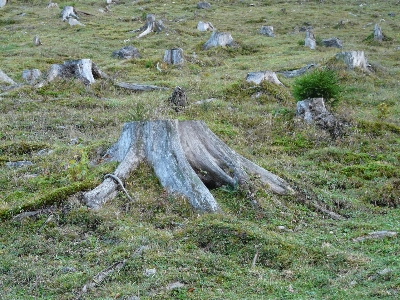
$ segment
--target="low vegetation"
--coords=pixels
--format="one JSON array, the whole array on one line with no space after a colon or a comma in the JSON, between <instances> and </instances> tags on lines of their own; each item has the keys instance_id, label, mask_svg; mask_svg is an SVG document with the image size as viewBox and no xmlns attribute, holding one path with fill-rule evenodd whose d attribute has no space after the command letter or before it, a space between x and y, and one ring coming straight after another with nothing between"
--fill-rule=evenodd
<instances>
[{"instance_id":1,"label":"low vegetation","mask_svg":"<svg viewBox=\"0 0 400 300\"><path fill-rule=\"evenodd\" d=\"M56 80L40 88L22 86L0 92L0 299L126 299L234 299L398 299L400 292L399 234L375 239L353 240L376 231L400 232L400 66L398 1L260 1L234 0L210 1L211 9L196 9L197 1L117 1L106 8L106 1L58 2L59 8L45 8L47 4L37 0L12 0L0 9L0 69L16 82L22 82L22 70L35 68L44 73L54 64L60 64L67 60L89 58L110 77L86 86L74 79ZM143 162L126 181L124 186L135 201L130 202L123 192L97 212L89 209L80 202L80 194L98 185L106 174L115 171L116 164L102 161L104 153L118 139L124 122L158 119L203 120L211 130L235 151L288 181L296 191L295 195L279 196L268 191L253 177L251 191L227 185L211 191L225 213L197 215L183 197L169 194L160 184L149 166ZM327 98L327 107L343 124L343 135L334 139L326 131L296 118L296 101L315 96ZM247 72L294 70L313 63L318 69L294 79L278 75L283 87L264 82L258 85L245 82ZM201 49L212 33L195 30L199 20L210 22L221 32L229 32L237 43L236 47ZM351 70L333 59L338 51L363 50L370 65L369 71ZM339 37L343 42L344 49L326 48L318 44L315 51L303 46L306 26L312 26L317 38ZM164 22L165 31L140 38L131 31L142 27L149 12ZM189 100L185 110L177 112L169 106L168 99L176 85L184 89ZM163 86L170 90L135 93L114 85L114 81ZM162 61L165 50L179 47L184 50L185 63L181 66L164 65ZM61 7L73 5L85 26L72 27L60 17ZM142 58L127 60L112 58L112 52L127 45L137 48ZM377 22L387 38L381 42L372 41L370 35ZM259 35L261 25L274 26L275 38ZM33 46L34 35L39 35L42 45Z\"/></svg>"}]
</instances>

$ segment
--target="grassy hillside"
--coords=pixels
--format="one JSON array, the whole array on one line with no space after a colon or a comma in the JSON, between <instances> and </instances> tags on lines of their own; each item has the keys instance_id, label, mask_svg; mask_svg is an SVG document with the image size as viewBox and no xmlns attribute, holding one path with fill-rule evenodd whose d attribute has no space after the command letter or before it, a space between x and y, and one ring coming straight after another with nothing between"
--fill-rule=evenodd
<instances>
[{"instance_id":1,"label":"grassy hillside","mask_svg":"<svg viewBox=\"0 0 400 300\"><path fill-rule=\"evenodd\" d=\"M371 232L384 230L400 232L400 35L399 1L290 1L210 0L211 8L203 11L196 8L197 1L115 1L105 13L106 1L58 2L59 8L46 9L47 1L13 0L0 10L0 69L15 81L21 83L23 69L38 69L45 73L52 65L73 59L89 58L114 80L163 86L170 90L141 93L133 93L113 85L112 80L99 80L87 87L77 80L57 80L39 89L28 85L8 90L0 83L0 234L0 299L136 299L247 299L353 299L398 298L400 293L400 249L399 236L353 241ZM80 193L95 187L117 166L113 163L93 165L118 138L124 122L157 119L203 120L213 132L238 153L287 180L297 192L295 196L279 196L261 187L256 188L257 207L251 204L244 191L228 187L211 191L225 213L198 215L183 198L167 194L148 165L142 164L124 184L136 201L130 204L122 193L98 211L92 211L80 202ZM311 63L333 69L339 78L340 94L338 105L328 107L344 124L343 135L334 139L325 131L295 118L296 102L291 94L294 80L277 75L286 87L278 88L265 83L257 87L244 81L248 72L263 70L279 71L296 69ZM321 47L320 40L336 36L344 42L343 51L363 50L370 65L370 72L348 69L332 59L340 49ZM210 21L219 31L230 32L238 46L200 50L212 33L196 31L198 21ZM142 27L149 12L163 21L167 31L139 38L131 31ZM165 66L161 73L156 68L167 48L182 47L186 62L182 67ZM186 90L189 103L185 110L177 113L169 107L167 100L176 85ZM75 6L84 25L72 27L61 20L60 11L66 5ZM140 59L120 60L112 57L111 52L132 44L142 54ZM317 40L317 50L304 47L304 26L312 26ZM379 24L386 38L379 44L371 36L375 24ZM258 34L262 25L273 25L276 37L271 38ZM343 217L337 221L316 209L314 203ZM12 218L22 212L39 210L43 213L21 220ZM16 168L8 166L15 161L31 161L31 165ZM34 35L40 36L42 46L33 46ZM198 105L194 102L211 98L215 100ZM253 97L256 91L265 92L260 98ZM99 273L105 270L107 277L100 279Z\"/></svg>"}]
</instances>

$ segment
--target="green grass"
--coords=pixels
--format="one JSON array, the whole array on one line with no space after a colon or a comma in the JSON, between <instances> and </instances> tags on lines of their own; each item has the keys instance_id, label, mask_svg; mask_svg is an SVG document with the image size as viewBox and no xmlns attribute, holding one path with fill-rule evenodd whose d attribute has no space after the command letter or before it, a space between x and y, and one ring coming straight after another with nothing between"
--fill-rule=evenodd
<instances>
[{"instance_id":1,"label":"green grass","mask_svg":"<svg viewBox=\"0 0 400 300\"><path fill-rule=\"evenodd\" d=\"M77 9L94 15L80 15L85 27L71 27L60 20L60 9L46 9L43 1L14 0L1 9L0 53L1 69L15 81L22 82L22 70L36 68L45 73L53 64L72 59L89 58L114 80L165 86L171 90L145 93L133 93L114 86L110 80L99 80L87 88L76 80L58 80L38 89L27 86L0 94L0 299L76 299L84 286L103 270L119 261L125 261L125 266L82 295L82 299L126 299L130 296L150 299L398 299L400 292L399 237L353 242L354 238L379 230L400 231L400 159L399 50L398 17L388 17L397 8L392 2L367 0L363 6L351 1L231 1L211 1L212 10L196 10L196 1L122 1L110 6L112 12L100 13L106 4L99 1L58 2L59 6L74 5ZM203 120L215 134L240 154L287 180L298 193L294 196L277 196L253 179L255 205L244 190L224 187L211 191L225 213L216 215L197 215L183 197L168 195L147 164L140 165L124 183L135 201L131 204L122 192L99 211L91 211L79 201L81 193L98 185L105 175L115 169L116 163L93 165L117 139L125 122L156 119ZM285 86L280 87L267 83L256 85L245 82L246 73L263 70L275 71L296 69L310 63L335 70L341 90L340 104L329 108L344 124L344 135L334 140L326 131L295 119L296 101L291 92L296 80L278 76ZM309 21L317 38L338 37L344 42L344 51L363 50L373 71L350 70L332 59L339 50L318 46L313 52L297 42L306 36L293 28L304 26ZM218 30L230 32L238 47L200 50L211 34L198 32L196 26L199 20L211 22ZM140 28L147 12L164 21L167 31L137 39L132 30ZM161 74L156 68L167 48L182 47L186 62L180 67L167 66ZM167 99L176 85L186 90L189 104L184 111L177 113L169 107ZM141 54L141 59L125 61L112 58L112 52L131 43ZM377 22L388 39L379 44L368 39ZM51 211L18 221L12 219L17 213L47 208ZM313 206L314 202L343 216L340 220L331 219ZM261 25L274 25L275 38L260 36ZM8 167L7 162L29 160L34 164L16 169ZM167 286L176 281L185 286L169 291ZM36 47L32 43L34 35L39 35L43 45ZM155 268L157 274L147 277L144 271ZM216 100L198 105L194 102L211 98ZM134 254L144 246L145 250L139 255Z\"/></svg>"}]
</instances>

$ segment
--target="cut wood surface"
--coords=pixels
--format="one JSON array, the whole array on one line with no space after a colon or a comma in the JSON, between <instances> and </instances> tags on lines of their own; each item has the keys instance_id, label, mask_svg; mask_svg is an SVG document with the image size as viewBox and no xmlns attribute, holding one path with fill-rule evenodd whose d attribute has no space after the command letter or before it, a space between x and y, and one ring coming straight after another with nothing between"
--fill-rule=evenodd
<instances>
[{"instance_id":1,"label":"cut wood surface","mask_svg":"<svg viewBox=\"0 0 400 300\"><path fill-rule=\"evenodd\" d=\"M279 194L294 193L286 181L253 163L237 153L224 143L201 121L158 120L154 121L131 122L125 124L118 142L107 151L106 156L111 160L121 162L113 174L124 181L141 161L147 161L152 167L162 186L172 193L176 193L185 196L196 211L201 212L221 212L220 207L208 189L228 185L233 187L238 186L247 186L251 174L256 176L274 192ZM107 201L115 197L117 193L118 183L108 177L96 188L83 194L83 199L86 205L94 209L98 209Z\"/></svg>"}]
</instances>

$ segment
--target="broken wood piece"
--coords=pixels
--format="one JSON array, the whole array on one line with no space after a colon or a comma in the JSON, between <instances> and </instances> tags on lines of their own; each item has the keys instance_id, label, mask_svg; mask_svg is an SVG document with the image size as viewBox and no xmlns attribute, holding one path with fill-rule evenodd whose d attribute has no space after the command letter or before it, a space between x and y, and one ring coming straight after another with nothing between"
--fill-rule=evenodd
<instances>
[{"instance_id":1,"label":"broken wood piece","mask_svg":"<svg viewBox=\"0 0 400 300\"><path fill-rule=\"evenodd\" d=\"M2 82L12 85L16 85L17 83L15 82L0 69L0 82Z\"/></svg>"},{"instance_id":2,"label":"broken wood piece","mask_svg":"<svg viewBox=\"0 0 400 300\"><path fill-rule=\"evenodd\" d=\"M134 91L147 91L164 90L168 90L168 88L151 85L139 84L132 83L118 82L114 84L117 86Z\"/></svg>"},{"instance_id":3,"label":"broken wood piece","mask_svg":"<svg viewBox=\"0 0 400 300\"><path fill-rule=\"evenodd\" d=\"M375 24L374 29L374 39L375 41L382 42L384 37L381 29L379 25L377 24Z\"/></svg>"},{"instance_id":4,"label":"broken wood piece","mask_svg":"<svg viewBox=\"0 0 400 300\"><path fill-rule=\"evenodd\" d=\"M61 13L62 21L66 21L70 18L72 17L78 19L79 19L77 12L74 7L70 6L66 6L62 9Z\"/></svg>"},{"instance_id":5,"label":"broken wood piece","mask_svg":"<svg viewBox=\"0 0 400 300\"><path fill-rule=\"evenodd\" d=\"M257 72L249 72L246 77L246 81L248 82L252 82L258 84L265 80L278 85L283 85L279 80L277 77L276 73L272 71L261 71Z\"/></svg>"},{"instance_id":6,"label":"broken wood piece","mask_svg":"<svg viewBox=\"0 0 400 300\"><path fill-rule=\"evenodd\" d=\"M43 45L42 44L40 40L39 36L36 35L33 40L34 47L35 46Z\"/></svg>"},{"instance_id":7,"label":"broken wood piece","mask_svg":"<svg viewBox=\"0 0 400 300\"><path fill-rule=\"evenodd\" d=\"M310 48L311 50L315 50L316 46L316 42L315 37L312 31L313 30L308 29L307 31L306 29L305 46Z\"/></svg>"},{"instance_id":8,"label":"broken wood piece","mask_svg":"<svg viewBox=\"0 0 400 300\"><path fill-rule=\"evenodd\" d=\"M378 231L374 232L371 232L364 236L358 237L353 239L354 242L359 242L370 239L381 239L387 237L393 237L397 235L397 232L391 231Z\"/></svg>"},{"instance_id":9,"label":"broken wood piece","mask_svg":"<svg viewBox=\"0 0 400 300\"><path fill-rule=\"evenodd\" d=\"M155 32L158 33L165 29L165 28L162 21L160 20L156 21L155 15L153 14L147 14L146 19L146 24L139 29L132 31L135 32L141 31L143 33L141 33L136 37L139 38L145 36L151 32Z\"/></svg>"},{"instance_id":10,"label":"broken wood piece","mask_svg":"<svg viewBox=\"0 0 400 300\"><path fill-rule=\"evenodd\" d=\"M296 77L302 75L307 72L315 68L317 66L314 64L309 64L299 69L283 71L279 71L278 74L279 74L286 78L291 78Z\"/></svg>"},{"instance_id":11,"label":"broken wood piece","mask_svg":"<svg viewBox=\"0 0 400 300\"><path fill-rule=\"evenodd\" d=\"M201 121L158 120L125 123L120 138L106 153L108 160L116 161L120 163L113 174L124 181L133 170L137 168L140 163L145 161L151 165L162 186L166 188L168 192L186 196L193 209L199 212L221 212L220 207L208 189L225 185L234 186L247 186L251 174L256 176L274 192L280 194L294 193L286 181L253 163L237 153L224 143ZM87 206L97 210L106 202L116 196L118 184L108 177L96 188L83 194L83 200Z\"/></svg>"},{"instance_id":12,"label":"broken wood piece","mask_svg":"<svg viewBox=\"0 0 400 300\"><path fill-rule=\"evenodd\" d=\"M68 22L71 27L74 26L78 25L81 26L87 26L77 20L71 17L69 19L68 17Z\"/></svg>"}]
</instances>

